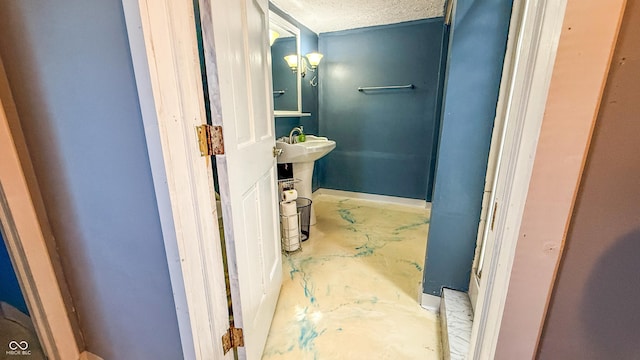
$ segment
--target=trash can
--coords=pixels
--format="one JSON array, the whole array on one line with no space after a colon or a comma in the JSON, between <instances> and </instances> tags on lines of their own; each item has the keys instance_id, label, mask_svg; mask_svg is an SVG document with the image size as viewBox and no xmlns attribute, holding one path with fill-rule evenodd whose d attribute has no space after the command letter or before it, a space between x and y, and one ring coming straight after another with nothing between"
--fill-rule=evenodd
<instances>
[{"instance_id":1,"label":"trash can","mask_svg":"<svg viewBox=\"0 0 640 360\"><path fill-rule=\"evenodd\" d=\"M306 198L298 197L296 200L297 210L300 220L300 226L301 240L304 241L308 240L310 231L310 225L311 207L312 201Z\"/></svg>"}]
</instances>

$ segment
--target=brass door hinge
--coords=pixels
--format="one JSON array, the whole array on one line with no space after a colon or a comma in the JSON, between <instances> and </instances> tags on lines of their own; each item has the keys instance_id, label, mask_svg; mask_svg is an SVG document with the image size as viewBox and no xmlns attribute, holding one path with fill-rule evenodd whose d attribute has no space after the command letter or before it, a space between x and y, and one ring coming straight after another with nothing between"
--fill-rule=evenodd
<instances>
[{"instance_id":1,"label":"brass door hinge","mask_svg":"<svg viewBox=\"0 0 640 360\"><path fill-rule=\"evenodd\" d=\"M231 328L222 336L222 342L224 354L233 348L244 347L244 343L243 332L242 328L229 327Z\"/></svg>"},{"instance_id":2,"label":"brass door hinge","mask_svg":"<svg viewBox=\"0 0 640 360\"><path fill-rule=\"evenodd\" d=\"M204 124L196 127L197 131L199 145L201 156L221 155L225 153L224 148L224 142L222 130L222 126L213 126Z\"/></svg>"}]
</instances>

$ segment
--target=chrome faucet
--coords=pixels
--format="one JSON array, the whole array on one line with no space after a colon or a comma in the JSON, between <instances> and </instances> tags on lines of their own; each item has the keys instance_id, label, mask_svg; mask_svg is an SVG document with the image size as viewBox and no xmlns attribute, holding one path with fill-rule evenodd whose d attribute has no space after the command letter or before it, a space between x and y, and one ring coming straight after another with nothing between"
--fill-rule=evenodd
<instances>
[{"instance_id":1,"label":"chrome faucet","mask_svg":"<svg viewBox=\"0 0 640 360\"><path fill-rule=\"evenodd\" d=\"M296 139L294 143L293 133L294 134L297 130L298 134L303 134L303 126L298 126L300 127L295 127L290 131L289 138L289 144L293 144L297 142L297 138L294 139Z\"/></svg>"}]
</instances>

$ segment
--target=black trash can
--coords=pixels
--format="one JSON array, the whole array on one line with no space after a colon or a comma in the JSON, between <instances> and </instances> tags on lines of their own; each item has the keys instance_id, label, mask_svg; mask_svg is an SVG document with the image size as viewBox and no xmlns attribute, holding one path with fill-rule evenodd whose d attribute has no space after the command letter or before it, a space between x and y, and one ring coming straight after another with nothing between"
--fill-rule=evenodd
<instances>
[{"instance_id":1,"label":"black trash can","mask_svg":"<svg viewBox=\"0 0 640 360\"><path fill-rule=\"evenodd\" d=\"M300 224L301 240L304 241L308 240L310 231L310 225L311 207L312 201L309 199L300 197L296 199L297 211L299 215L300 220Z\"/></svg>"}]
</instances>

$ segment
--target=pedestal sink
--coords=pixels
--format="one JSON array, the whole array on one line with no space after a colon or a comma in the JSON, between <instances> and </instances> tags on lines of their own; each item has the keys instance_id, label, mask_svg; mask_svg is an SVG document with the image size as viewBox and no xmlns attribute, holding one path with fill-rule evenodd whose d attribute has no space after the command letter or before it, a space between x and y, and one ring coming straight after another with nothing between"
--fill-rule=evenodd
<instances>
[{"instance_id":1,"label":"pedestal sink","mask_svg":"<svg viewBox=\"0 0 640 360\"><path fill-rule=\"evenodd\" d=\"M277 161L279 164L286 163L293 163L293 175L295 179L300 179L300 183L296 184L296 188L299 196L311 199L312 193L312 178L315 161L326 155L336 147L336 142L325 137L320 137L312 135L306 135L306 141L292 144L287 143L288 138L284 138L276 140L276 147L284 151L278 156ZM310 225L315 225L316 221L314 206L312 202Z\"/></svg>"}]
</instances>

